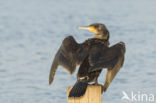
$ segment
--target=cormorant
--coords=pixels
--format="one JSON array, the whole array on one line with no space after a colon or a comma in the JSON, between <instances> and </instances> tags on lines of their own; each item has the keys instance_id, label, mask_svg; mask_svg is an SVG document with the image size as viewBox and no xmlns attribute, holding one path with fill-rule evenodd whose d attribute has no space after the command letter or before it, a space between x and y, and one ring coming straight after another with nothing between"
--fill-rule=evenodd
<instances>
[{"instance_id":1,"label":"cormorant","mask_svg":"<svg viewBox=\"0 0 156 103\"><path fill-rule=\"evenodd\" d=\"M51 84L54 78L54 76L58 66L60 65L62 66L71 74L74 72L77 65L80 65L79 70L77 74L77 81L73 87L69 94L69 97L78 97L83 96L85 92L88 85L88 84L92 82L97 85L98 84L97 80L103 68L107 68L107 71L105 83L103 87L102 91L106 91L106 90L113 79L122 66L123 65L125 49L125 45L122 41L113 46L109 47L109 32L104 24L96 23L90 25L86 27L78 27L81 29L86 29L94 33L96 33L95 34L94 38L91 38L80 44L78 44L72 36L69 36L64 39L61 46L56 54L53 62L51 68L49 79L49 84Z\"/></svg>"}]
</instances>

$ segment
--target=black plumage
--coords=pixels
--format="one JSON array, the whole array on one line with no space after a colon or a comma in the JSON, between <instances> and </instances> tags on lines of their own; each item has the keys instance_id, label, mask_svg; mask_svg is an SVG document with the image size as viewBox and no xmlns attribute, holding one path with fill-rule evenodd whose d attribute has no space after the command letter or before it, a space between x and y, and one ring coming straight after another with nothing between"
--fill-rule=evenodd
<instances>
[{"instance_id":1,"label":"black plumage","mask_svg":"<svg viewBox=\"0 0 156 103\"><path fill-rule=\"evenodd\" d=\"M71 74L74 72L77 65L80 65L79 70L77 74L77 81L76 83L69 94L69 97L78 97L83 96L85 92L88 84L92 82L97 85L98 85L97 79L101 72L103 68L107 68L107 71L105 83L103 87L103 91L107 91L106 90L118 71L119 71L123 64L125 51L125 44L122 42L116 44L116 45L109 47L109 33L106 27L102 24L96 24L98 23L94 24L89 25L91 26L85 27L79 27L82 29L87 29L95 33L95 34L94 38L91 38L80 44L78 44L72 36L69 36L64 39L61 46L56 54L52 64L49 79L49 84L51 84L54 78L54 76L58 66L60 65L62 66Z\"/></svg>"},{"instance_id":2,"label":"black plumage","mask_svg":"<svg viewBox=\"0 0 156 103\"><path fill-rule=\"evenodd\" d=\"M54 59L53 62L50 73L49 80L49 84L51 84L53 80L54 76L58 66L60 65L63 66L71 75L75 70L77 65L78 65L82 64L83 60L87 57L90 51L94 44L95 46L100 44L102 45L106 45L106 46L108 45L108 41L102 39L92 38L87 40L83 43L82 44L78 44L72 36L67 36L69 37L66 37L63 41L61 46L56 54ZM82 72L86 70L85 68Z\"/></svg>"}]
</instances>

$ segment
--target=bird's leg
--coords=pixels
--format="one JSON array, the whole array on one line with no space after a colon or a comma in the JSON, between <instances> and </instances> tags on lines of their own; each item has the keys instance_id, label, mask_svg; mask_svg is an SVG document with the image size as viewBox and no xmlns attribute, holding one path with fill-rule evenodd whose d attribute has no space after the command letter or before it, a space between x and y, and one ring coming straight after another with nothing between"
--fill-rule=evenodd
<instances>
[{"instance_id":1,"label":"bird's leg","mask_svg":"<svg viewBox=\"0 0 156 103\"><path fill-rule=\"evenodd\" d=\"M98 85L98 78L95 78L94 80L94 84L92 85Z\"/></svg>"},{"instance_id":2,"label":"bird's leg","mask_svg":"<svg viewBox=\"0 0 156 103\"><path fill-rule=\"evenodd\" d=\"M98 83L98 78L95 78L95 83L91 85L101 86L101 94L105 91L104 88L104 86L103 85Z\"/></svg>"},{"instance_id":3,"label":"bird's leg","mask_svg":"<svg viewBox=\"0 0 156 103\"><path fill-rule=\"evenodd\" d=\"M98 78L95 78L95 81L93 85L101 86L103 85L98 83Z\"/></svg>"},{"instance_id":4,"label":"bird's leg","mask_svg":"<svg viewBox=\"0 0 156 103\"><path fill-rule=\"evenodd\" d=\"M98 78L95 78L95 85L98 85Z\"/></svg>"}]
</instances>

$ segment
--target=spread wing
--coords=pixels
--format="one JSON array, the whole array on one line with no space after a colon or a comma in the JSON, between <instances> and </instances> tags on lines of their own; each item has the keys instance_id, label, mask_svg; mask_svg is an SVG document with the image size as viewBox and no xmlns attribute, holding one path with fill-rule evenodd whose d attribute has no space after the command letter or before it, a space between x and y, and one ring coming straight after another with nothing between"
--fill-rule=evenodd
<instances>
[{"instance_id":1,"label":"spread wing","mask_svg":"<svg viewBox=\"0 0 156 103\"><path fill-rule=\"evenodd\" d=\"M49 78L49 84L51 84L54 78L55 73L59 65L63 66L71 75L75 70L76 68L76 66L80 64L80 60L82 59L83 55L79 56L79 52L81 48L81 44L78 44L72 36L70 36L66 37L63 41L62 44L56 54L51 67Z\"/></svg>"},{"instance_id":2,"label":"spread wing","mask_svg":"<svg viewBox=\"0 0 156 103\"><path fill-rule=\"evenodd\" d=\"M103 91L106 91L112 81L116 75L119 71L123 64L124 60L125 48L125 44L123 42L119 42L121 43L118 43L115 45L109 48L104 48L100 50L102 51L98 51L101 49L99 48L100 49L96 52L98 52L98 54L94 53L96 54L90 56L90 63L92 63L92 67L90 69L91 72L99 70L105 68L107 68L106 78L105 83L103 89ZM94 60L92 59L97 57L94 56L98 55L98 57L96 61Z\"/></svg>"},{"instance_id":3,"label":"spread wing","mask_svg":"<svg viewBox=\"0 0 156 103\"><path fill-rule=\"evenodd\" d=\"M93 48L89 55L89 62L91 66L90 70L89 70L90 72L99 70L105 68L109 69L113 69L118 62L119 64L120 59L121 61L121 65L122 67L125 51L125 46L123 42L119 42L121 43L117 43L117 44L110 47L101 46Z\"/></svg>"}]
</instances>

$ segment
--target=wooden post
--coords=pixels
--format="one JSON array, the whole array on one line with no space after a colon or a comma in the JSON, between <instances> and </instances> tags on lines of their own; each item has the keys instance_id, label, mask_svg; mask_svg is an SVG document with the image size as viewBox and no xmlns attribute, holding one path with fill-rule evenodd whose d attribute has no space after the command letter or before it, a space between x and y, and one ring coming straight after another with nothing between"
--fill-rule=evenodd
<instances>
[{"instance_id":1,"label":"wooden post","mask_svg":"<svg viewBox=\"0 0 156 103\"><path fill-rule=\"evenodd\" d=\"M89 85L87 88L85 95L81 97L77 97L73 98L75 97L70 98L68 97L69 93L72 88L73 87L68 87L67 90L67 97L68 101L67 99L68 103L101 103L101 86L97 86Z\"/></svg>"}]
</instances>

